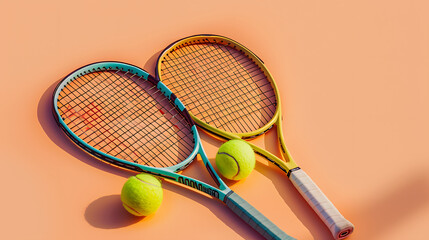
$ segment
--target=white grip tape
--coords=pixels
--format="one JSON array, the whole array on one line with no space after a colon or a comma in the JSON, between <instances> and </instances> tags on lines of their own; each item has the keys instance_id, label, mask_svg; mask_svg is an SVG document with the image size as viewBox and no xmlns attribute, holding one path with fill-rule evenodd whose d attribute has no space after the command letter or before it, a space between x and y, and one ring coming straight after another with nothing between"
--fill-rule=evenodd
<instances>
[{"instance_id":1,"label":"white grip tape","mask_svg":"<svg viewBox=\"0 0 429 240\"><path fill-rule=\"evenodd\" d=\"M333 235L335 239L344 239L353 232L354 228L353 224L346 220L335 207L322 192L318 187L305 172L301 169L290 172L290 179L296 188L328 227Z\"/></svg>"}]
</instances>

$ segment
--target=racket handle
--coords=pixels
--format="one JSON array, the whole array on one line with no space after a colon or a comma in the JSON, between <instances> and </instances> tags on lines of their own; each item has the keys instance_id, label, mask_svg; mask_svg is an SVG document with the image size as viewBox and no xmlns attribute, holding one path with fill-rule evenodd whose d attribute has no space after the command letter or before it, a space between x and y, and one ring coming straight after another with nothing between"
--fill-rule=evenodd
<instances>
[{"instance_id":1,"label":"racket handle","mask_svg":"<svg viewBox=\"0 0 429 240\"><path fill-rule=\"evenodd\" d=\"M226 205L234 212L243 220L247 223L254 229L267 239L286 240L292 240L296 239L290 236L285 233L257 210L246 201L237 194L232 191L226 196L225 201Z\"/></svg>"},{"instance_id":2,"label":"racket handle","mask_svg":"<svg viewBox=\"0 0 429 240\"><path fill-rule=\"evenodd\" d=\"M301 168L290 173L290 179L294 185L300 193L328 227L335 239L344 239L353 232L354 228L353 224L344 218L331 202L328 199L311 179Z\"/></svg>"}]
</instances>

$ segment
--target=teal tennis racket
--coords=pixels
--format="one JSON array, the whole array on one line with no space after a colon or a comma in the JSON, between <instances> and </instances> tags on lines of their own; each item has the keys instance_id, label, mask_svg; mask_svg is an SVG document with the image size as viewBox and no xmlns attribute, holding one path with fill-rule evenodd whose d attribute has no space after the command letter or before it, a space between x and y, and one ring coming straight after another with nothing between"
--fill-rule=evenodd
<instances>
[{"instance_id":1,"label":"teal tennis racket","mask_svg":"<svg viewBox=\"0 0 429 240\"><path fill-rule=\"evenodd\" d=\"M55 120L67 136L78 146L86 152L101 160L119 167L135 171L149 173L193 188L220 200L242 219L263 236L267 239L294 239L285 233L227 186L215 172L205 153L195 124L182 103L163 83L156 79L140 68L128 64L117 62L100 62L85 66L71 73L60 82L53 93L53 112ZM218 187L215 187L199 180L177 173L187 167L199 153L207 170Z\"/></svg>"}]
</instances>

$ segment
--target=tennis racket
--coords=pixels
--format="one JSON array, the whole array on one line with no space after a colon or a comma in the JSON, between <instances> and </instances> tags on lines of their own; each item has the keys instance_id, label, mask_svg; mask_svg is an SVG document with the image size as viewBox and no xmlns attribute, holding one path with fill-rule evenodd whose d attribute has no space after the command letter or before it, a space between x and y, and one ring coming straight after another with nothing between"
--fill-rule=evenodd
<instances>
[{"instance_id":1,"label":"tennis racket","mask_svg":"<svg viewBox=\"0 0 429 240\"><path fill-rule=\"evenodd\" d=\"M279 92L271 75L261 59L244 46L229 38L213 35L196 35L179 40L167 47L159 56L156 69L156 77L177 95L188 109L191 116L198 126L205 130L215 137L226 140L235 139L243 139L248 140L263 134L276 124L279 145L284 160L253 144L250 144L256 153L266 158L285 172L293 184L330 230L335 239L343 239L353 232L354 226L340 214L340 213L305 172L294 162L285 145L282 132L281 115L281 108Z\"/></svg>"},{"instance_id":2,"label":"tennis racket","mask_svg":"<svg viewBox=\"0 0 429 240\"><path fill-rule=\"evenodd\" d=\"M119 167L135 171L149 173L191 187L220 200L241 218L267 239L294 239L285 233L228 187L215 172L204 151L195 125L181 101L162 83L140 68L128 64L117 62L100 62L85 66L76 70L64 78L55 89L53 96L53 114L56 121L65 134L79 147L91 155L101 160ZM219 188L184 175L176 173L187 167L198 154L202 157L205 167Z\"/></svg>"}]
</instances>

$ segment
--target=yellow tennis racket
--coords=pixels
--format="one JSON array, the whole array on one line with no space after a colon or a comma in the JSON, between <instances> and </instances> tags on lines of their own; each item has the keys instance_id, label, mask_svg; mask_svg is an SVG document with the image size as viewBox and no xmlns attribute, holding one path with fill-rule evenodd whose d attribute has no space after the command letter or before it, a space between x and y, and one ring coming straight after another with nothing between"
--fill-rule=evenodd
<instances>
[{"instance_id":1,"label":"yellow tennis racket","mask_svg":"<svg viewBox=\"0 0 429 240\"><path fill-rule=\"evenodd\" d=\"M276 124L279 145L284 160L253 144L249 143L256 153L266 158L284 171L297 189L331 231L335 239L344 239L353 232L354 226L340 214L340 213L305 172L294 162L285 145L282 131L281 116L281 108L279 92L271 75L261 59L244 46L229 38L213 35L196 35L176 41L165 49L159 57L156 70L156 76L161 81L180 98L199 127L209 132L212 136L226 140L231 139L250 139L263 134Z\"/></svg>"}]
</instances>

